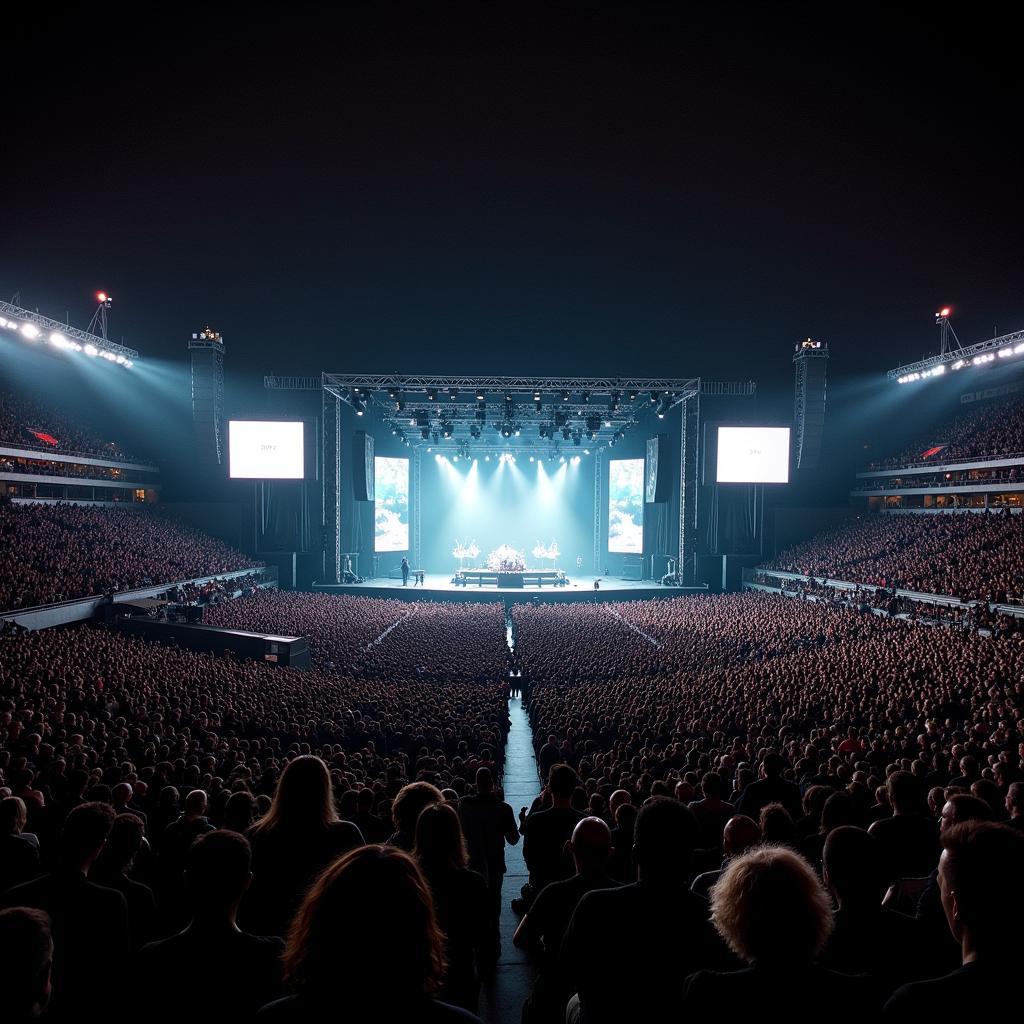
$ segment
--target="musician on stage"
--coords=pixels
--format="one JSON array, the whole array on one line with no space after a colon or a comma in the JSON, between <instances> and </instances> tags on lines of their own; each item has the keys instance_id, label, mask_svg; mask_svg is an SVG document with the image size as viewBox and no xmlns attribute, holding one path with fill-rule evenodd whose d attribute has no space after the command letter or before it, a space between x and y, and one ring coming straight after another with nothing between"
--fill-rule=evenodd
<instances>
[{"instance_id":1,"label":"musician on stage","mask_svg":"<svg viewBox=\"0 0 1024 1024\"><path fill-rule=\"evenodd\" d=\"M401 571L403 583L403 587L407 586L410 573L410 566L407 558L403 557L401 564Z\"/></svg>"}]
</instances>

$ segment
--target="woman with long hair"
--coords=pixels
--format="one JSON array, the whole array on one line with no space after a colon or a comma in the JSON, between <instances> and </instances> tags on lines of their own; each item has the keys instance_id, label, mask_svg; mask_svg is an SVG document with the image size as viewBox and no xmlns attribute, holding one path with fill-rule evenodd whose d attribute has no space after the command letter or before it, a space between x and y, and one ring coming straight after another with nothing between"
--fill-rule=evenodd
<instances>
[{"instance_id":1,"label":"woman with long hair","mask_svg":"<svg viewBox=\"0 0 1024 1024\"><path fill-rule=\"evenodd\" d=\"M282 773L269 811L248 830L253 852L253 882L242 908L243 927L257 934L284 935L293 915L309 885L327 865L352 849L363 844L363 838L355 824L340 820L335 809L331 777L326 764L317 756L303 755L290 761Z\"/></svg>"},{"instance_id":2,"label":"woman with long hair","mask_svg":"<svg viewBox=\"0 0 1024 1024\"><path fill-rule=\"evenodd\" d=\"M449 803L428 805L420 814L416 824L414 854L431 890L440 927L447 938L448 971L441 993L441 999L475 1012L479 996L478 971L491 938L490 931L493 927L488 914L487 887L482 875L467 868L468 854L458 814Z\"/></svg>"},{"instance_id":3,"label":"woman with long hair","mask_svg":"<svg viewBox=\"0 0 1024 1024\"><path fill-rule=\"evenodd\" d=\"M327 867L306 895L289 929L283 961L285 981L295 994L265 1006L257 1016L262 1023L327 1020L427 1022L433 1024L480 1024L476 1016L432 998L440 990L445 968L444 937L438 925L429 888L414 859L395 847L375 845L359 847Z\"/></svg>"}]
</instances>

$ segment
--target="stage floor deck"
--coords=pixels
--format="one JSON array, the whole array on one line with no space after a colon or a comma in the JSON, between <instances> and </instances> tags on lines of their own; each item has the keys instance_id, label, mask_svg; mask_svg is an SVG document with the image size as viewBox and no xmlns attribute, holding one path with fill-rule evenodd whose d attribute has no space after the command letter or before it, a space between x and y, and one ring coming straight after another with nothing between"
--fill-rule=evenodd
<instances>
[{"instance_id":1,"label":"stage floor deck","mask_svg":"<svg viewBox=\"0 0 1024 1024\"><path fill-rule=\"evenodd\" d=\"M452 583L450 575L426 574L424 585L415 586L411 577L408 586L403 587L401 579L380 578L367 580L360 584L314 584L313 590L332 593L418 600L529 602L536 599L553 602L572 601L611 601L677 597L688 593L703 592L705 588L676 588L660 586L657 582L628 580L607 576L582 575L578 578L570 576L572 582L563 587L549 585L500 588L492 585L462 587ZM594 590L594 579L600 579L600 589Z\"/></svg>"}]
</instances>

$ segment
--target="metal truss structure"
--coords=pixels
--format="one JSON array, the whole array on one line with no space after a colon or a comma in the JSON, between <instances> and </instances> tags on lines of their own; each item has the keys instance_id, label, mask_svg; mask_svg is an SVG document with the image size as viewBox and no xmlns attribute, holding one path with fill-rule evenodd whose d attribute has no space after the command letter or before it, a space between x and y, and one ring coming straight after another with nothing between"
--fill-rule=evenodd
<instances>
[{"instance_id":1,"label":"metal truss structure","mask_svg":"<svg viewBox=\"0 0 1024 1024\"><path fill-rule=\"evenodd\" d=\"M82 330L41 315L37 312L28 310L6 301L0 301L0 315L26 323L31 323L41 331L60 336L83 347L90 346L96 351L92 354L110 353L113 357L121 356L123 360L133 361L139 358L139 353L133 349L110 341L86 330Z\"/></svg>"},{"instance_id":2,"label":"metal truss structure","mask_svg":"<svg viewBox=\"0 0 1024 1024\"><path fill-rule=\"evenodd\" d=\"M628 429L649 418L652 411L660 417L681 406L678 555L679 571L687 584L694 579L697 518L697 479L701 397L751 397L757 392L754 382L713 382L692 378L586 377L498 377L323 373L320 377L266 376L263 384L270 390L318 390L322 394L324 490L322 518L326 545L324 564L325 583L339 580L341 552L342 405L363 413L373 409L412 450L412 502L410 555L418 565L422 554L422 452L467 454L473 449L570 455L589 450L595 458L594 507L594 572L601 571L603 530L603 460Z\"/></svg>"},{"instance_id":3,"label":"metal truss structure","mask_svg":"<svg viewBox=\"0 0 1024 1024\"><path fill-rule=\"evenodd\" d=\"M994 361L998 357L1005 358L1024 355L1024 349L1017 350L1024 342L1024 331L1018 331L960 348L950 350L913 363L903 365L887 371L887 378L904 383Z\"/></svg>"}]
</instances>

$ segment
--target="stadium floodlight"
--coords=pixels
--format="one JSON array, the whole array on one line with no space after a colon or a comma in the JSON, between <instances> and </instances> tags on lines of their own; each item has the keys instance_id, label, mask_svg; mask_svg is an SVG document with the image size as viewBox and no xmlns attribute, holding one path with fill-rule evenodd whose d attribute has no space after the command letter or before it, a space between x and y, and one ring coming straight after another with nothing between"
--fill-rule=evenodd
<instances>
[{"instance_id":1,"label":"stadium floodlight","mask_svg":"<svg viewBox=\"0 0 1024 1024\"><path fill-rule=\"evenodd\" d=\"M23 336L30 340L34 340L39 337L40 333L39 329L33 323L23 323L20 330Z\"/></svg>"}]
</instances>

